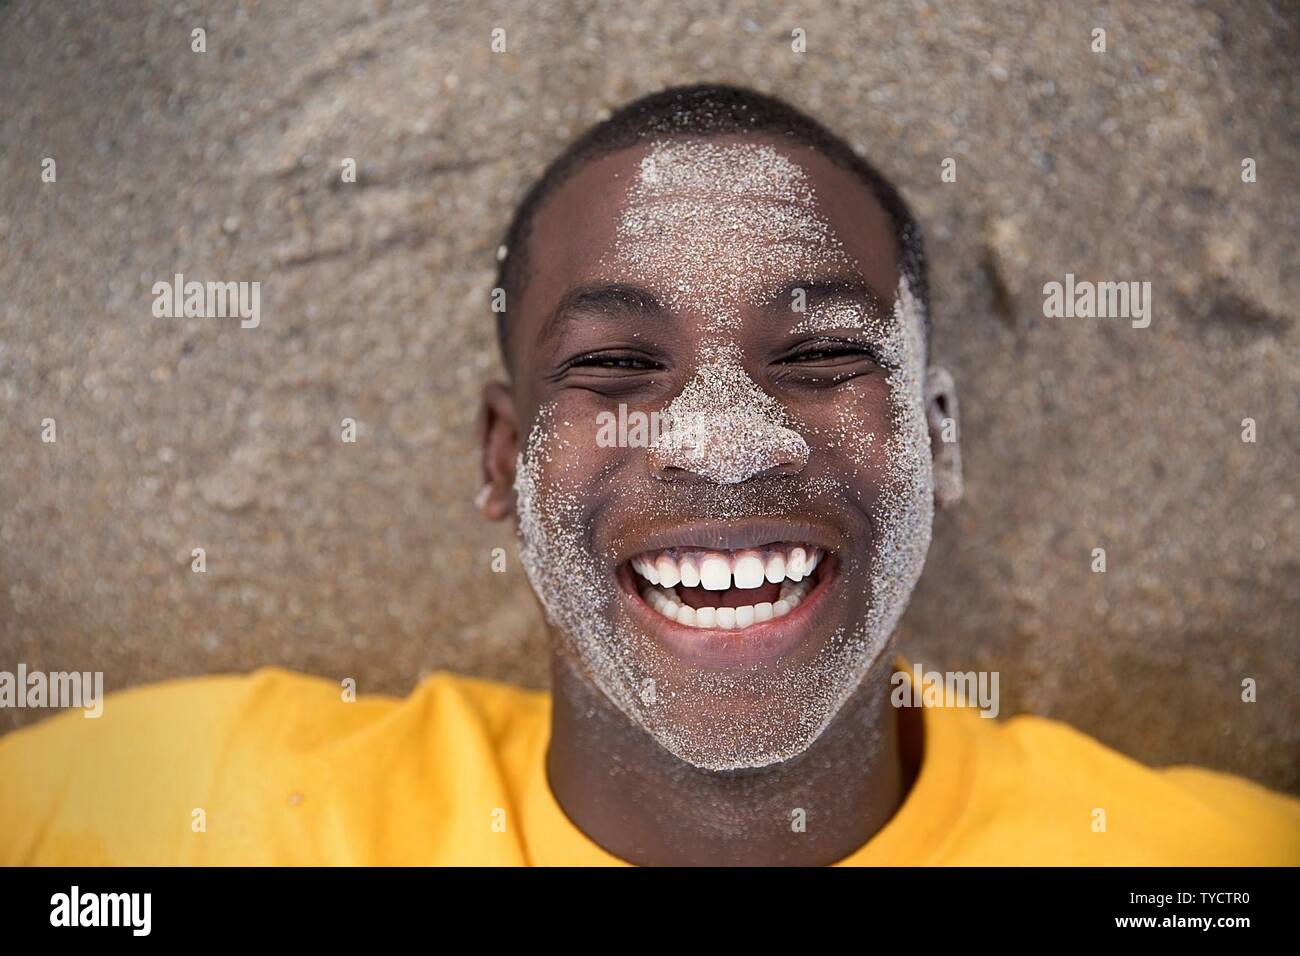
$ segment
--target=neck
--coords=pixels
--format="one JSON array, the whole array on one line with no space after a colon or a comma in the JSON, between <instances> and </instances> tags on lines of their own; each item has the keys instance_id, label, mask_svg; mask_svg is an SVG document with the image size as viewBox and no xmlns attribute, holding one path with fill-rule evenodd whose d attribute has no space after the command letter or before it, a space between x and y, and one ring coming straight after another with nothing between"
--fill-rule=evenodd
<instances>
[{"instance_id":1,"label":"neck","mask_svg":"<svg viewBox=\"0 0 1300 956\"><path fill-rule=\"evenodd\" d=\"M553 717L547 767L551 788L565 813L586 835L618 858L644 865L822 865L838 861L862 845L883 826L901 802L907 786L899 746L899 712L889 704L889 677L893 664L885 654L819 738L800 757L757 770L722 772L701 770L679 760L619 711L560 650L553 657Z\"/></svg>"}]
</instances>

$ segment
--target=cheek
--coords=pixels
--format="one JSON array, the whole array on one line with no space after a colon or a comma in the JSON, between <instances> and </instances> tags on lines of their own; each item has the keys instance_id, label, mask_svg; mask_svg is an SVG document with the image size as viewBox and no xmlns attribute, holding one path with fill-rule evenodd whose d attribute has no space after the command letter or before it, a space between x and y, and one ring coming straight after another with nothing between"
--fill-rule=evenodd
<instances>
[{"instance_id":1,"label":"cheek","mask_svg":"<svg viewBox=\"0 0 1300 956\"><path fill-rule=\"evenodd\" d=\"M610 504L618 499L620 487L628 483L627 457L640 451L609 444L607 431L600 416L606 409L597 396L575 390L548 403L539 419L538 430L540 439L532 443L529 455L532 473L536 476L535 491L538 511L548 517L548 533L583 541L588 549L597 554L604 539L603 524Z\"/></svg>"},{"instance_id":2,"label":"cheek","mask_svg":"<svg viewBox=\"0 0 1300 956\"><path fill-rule=\"evenodd\" d=\"M812 449L810 464L816 471L843 482L853 489L860 504L870 504L888 471L888 449L898 430L891 407L889 386L884 376L868 376L848 382L820 395L801 418Z\"/></svg>"},{"instance_id":3,"label":"cheek","mask_svg":"<svg viewBox=\"0 0 1300 956\"><path fill-rule=\"evenodd\" d=\"M581 392L549 402L539 417L538 428L542 435L533 453L542 488L573 493L588 488L594 474L599 473L599 462L594 452L608 453L608 449L598 448L597 441L598 424L596 414L581 397Z\"/></svg>"}]
</instances>

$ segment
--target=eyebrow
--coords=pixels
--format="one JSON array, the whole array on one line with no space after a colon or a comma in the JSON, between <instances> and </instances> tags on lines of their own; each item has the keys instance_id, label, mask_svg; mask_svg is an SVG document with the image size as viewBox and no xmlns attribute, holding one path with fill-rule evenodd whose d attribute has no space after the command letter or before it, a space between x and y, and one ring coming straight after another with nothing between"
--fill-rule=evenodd
<instances>
[{"instance_id":1,"label":"eyebrow","mask_svg":"<svg viewBox=\"0 0 1300 956\"><path fill-rule=\"evenodd\" d=\"M544 321L538 340L543 341L556 335L568 321L585 314L614 318L622 318L653 313L661 314L668 311L658 296L646 289L630 284L614 282L595 282L577 286L567 291ZM891 311L877 291L858 275L834 275L790 282L774 293L762 298L759 306L771 313L785 312L795 290L803 290L805 297L805 312L830 302L845 302L863 306L875 315L884 315Z\"/></svg>"},{"instance_id":2,"label":"eyebrow","mask_svg":"<svg viewBox=\"0 0 1300 956\"><path fill-rule=\"evenodd\" d=\"M805 311L810 311L816 307L832 302L844 302L863 306L876 315L885 315L892 311L880 294L860 276L855 275L827 276L790 282L763 301L763 307L770 312L787 312L795 292L802 289L805 299Z\"/></svg>"},{"instance_id":3,"label":"eyebrow","mask_svg":"<svg viewBox=\"0 0 1300 956\"><path fill-rule=\"evenodd\" d=\"M645 289L624 283L608 283L598 282L578 286L566 292L544 322L539 338L545 339L557 333L566 321L580 314L588 314L615 317L665 312L664 306L657 296Z\"/></svg>"}]
</instances>

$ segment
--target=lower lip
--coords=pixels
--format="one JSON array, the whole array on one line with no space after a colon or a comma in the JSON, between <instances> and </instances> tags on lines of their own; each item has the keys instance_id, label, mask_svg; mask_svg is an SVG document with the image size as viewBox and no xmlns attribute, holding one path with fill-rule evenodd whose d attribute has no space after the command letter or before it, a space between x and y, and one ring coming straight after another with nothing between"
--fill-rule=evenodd
<instances>
[{"instance_id":1,"label":"lower lip","mask_svg":"<svg viewBox=\"0 0 1300 956\"><path fill-rule=\"evenodd\" d=\"M619 584L634 619L662 645L675 656L698 666L722 669L774 663L791 653L811 633L815 615L827 592L837 576L838 566L833 556L827 554L819 565L814 586L796 608L784 616L738 629L700 628L680 624L665 617L645 602L638 591L638 578L626 562L618 572Z\"/></svg>"}]
</instances>

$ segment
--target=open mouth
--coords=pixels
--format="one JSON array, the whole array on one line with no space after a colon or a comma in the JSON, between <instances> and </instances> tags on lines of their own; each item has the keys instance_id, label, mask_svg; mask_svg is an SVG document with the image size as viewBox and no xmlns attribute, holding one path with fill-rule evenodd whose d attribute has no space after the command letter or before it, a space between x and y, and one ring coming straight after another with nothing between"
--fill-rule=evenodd
<instances>
[{"instance_id":1,"label":"open mouth","mask_svg":"<svg viewBox=\"0 0 1300 956\"><path fill-rule=\"evenodd\" d=\"M633 584L643 601L661 617L683 626L704 629L743 630L788 616L804 602L825 576L830 557L821 547L785 542L734 551L671 548L639 554L629 561Z\"/></svg>"}]
</instances>

